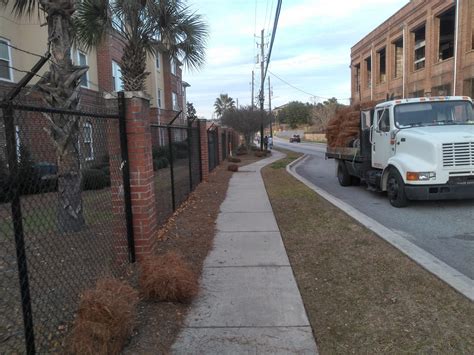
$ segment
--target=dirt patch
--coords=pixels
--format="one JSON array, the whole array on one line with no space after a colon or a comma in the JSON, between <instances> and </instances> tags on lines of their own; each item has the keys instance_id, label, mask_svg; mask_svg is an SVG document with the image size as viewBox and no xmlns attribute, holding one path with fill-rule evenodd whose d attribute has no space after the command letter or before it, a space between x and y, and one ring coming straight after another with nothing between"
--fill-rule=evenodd
<instances>
[{"instance_id":1,"label":"dirt patch","mask_svg":"<svg viewBox=\"0 0 474 355\"><path fill-rule=\"evenodd\" d=\"M201 275L203 263L212 246L215 232L215 222L221 204L225 198L229 182L233 172L227 171L228 162L226 161L211 172L207 183L201 183L170 219L160 232L157 239L154 250L156 254L161 255L171 251L178 251L196 274ZM129 344L124 350L124 354L147 354L168 353L170 348L180 331L190 306L185 304L168 302L143 301L139 305L138 325L136 331ZM249 164L260 159L250 154L239 156L242 161L237 165L241 166Z\"/></svg>"},{"instance_id":2,"label":"dirt patch","mask_svg":"<svg viewBox=\"0 0 474 355\"><path fill-rule=\"evenodd\" d=\"M261 170L265 183L313 330L321 354L350 353L445 353L474 354L474 304L338 209L333 206L288 174L284 168L285 164L277 162Z\"/></svg>"}]
</instances>

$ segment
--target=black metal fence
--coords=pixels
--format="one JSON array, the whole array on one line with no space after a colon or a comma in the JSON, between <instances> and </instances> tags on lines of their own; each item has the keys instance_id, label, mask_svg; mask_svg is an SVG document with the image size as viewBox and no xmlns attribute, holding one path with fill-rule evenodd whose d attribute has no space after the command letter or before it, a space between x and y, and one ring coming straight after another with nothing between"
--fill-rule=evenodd
<instances>
[{"instance_id":1,"label":"black metal fence","mask_svg":"<svg viewBox=\"0 0 474 355\"><path fill-rule=\"evenodd\" d=\"M117 170L119 165L110 162L122 160L120 148L115 156L109 156L109 130L120 121L117 109L98 113L66 111L30 106L2 103L0 107L0 118L4 125L0 130L0 246L0 353L24 353L26 339L26 353L64 352L65 336L70 329L81 292L93 286L98 277L108 275L120 276L125 266L118 261L116 253L117 244L126 242L127 233L120 234L125 241L118 241L114 228L126 230L124 217L115 215L112 208L111 176L122 177L122 172Z\"/></svg>"},{"instance_id":2,"label":"black metal fence","mask_svg":"<svg viewBox=\"0 0 474 355\"><path fill-rule=\"evenodd\" d=\"M155 173L155 193L158 219L159 223L163 223L190 194L201 180L200 140L198 126L190 124L188 126L172 125L159 125L151 124L153 165Z\"/></svg>"}]
</instances>

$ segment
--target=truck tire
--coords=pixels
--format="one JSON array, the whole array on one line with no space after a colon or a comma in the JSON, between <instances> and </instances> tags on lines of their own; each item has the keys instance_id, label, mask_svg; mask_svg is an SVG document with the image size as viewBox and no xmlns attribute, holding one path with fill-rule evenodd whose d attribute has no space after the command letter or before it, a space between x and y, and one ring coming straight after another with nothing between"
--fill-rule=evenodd
<instances>
[{"instance_id":1,"label":"truck tire","mask_svg":"<svg viewBox=\"0 0 474 355\"><path fill-rule=\"evenodd\" d=\"M337 175L339 183L342 186L351 186L352 184L352 178L350 174L349 174L344 162L340 160L338 162Z\"/></svg>"},{"instance_id":2,"label":"truck tire","mask_svg":"<svg viewBox=\"0 0 474 355\"><path fill-rule=\"evenodd\" d=\"M406 197L405 190L405 184L399 172L395 169L391 169L389 172L387 182L387 194L390 204L395 207L400 208L408 206L409 202L408 198Z\"/></svg>"}]
</instances>

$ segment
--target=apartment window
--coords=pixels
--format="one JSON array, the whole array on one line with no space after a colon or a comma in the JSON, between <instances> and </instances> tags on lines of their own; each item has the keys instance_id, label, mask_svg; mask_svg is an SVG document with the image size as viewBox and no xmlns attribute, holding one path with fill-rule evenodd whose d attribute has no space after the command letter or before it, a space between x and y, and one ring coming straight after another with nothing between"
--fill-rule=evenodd
<instances>
[{"instance_id":1,"label":"apartment window","mask_svg":"<svg viewBox=\"0 0 474 355\"><path fill-rule=\"evenodd\" d=\"M84 53L80 51L77 51L77 55L78 65L82 66L86 66L88 65L87 60L87 55ZM80 85L83 87L89 87L88 82L88 72L84 73L80 80Z\"/></svg>"},{"instance_id":2,"label":"apartment window","mask_svg":"<svg viewBox=\"0 0 474 355\"><path fill-rule=\"evenodd\" d=\"M173 58L170 60L171 72L174 75L176 75L177 71L177 67L176 62L174 58Z\"/></svg>"},{"instance_id":3,"label":"apartment window","mask_svg":"<svg viewBox=\"0 0 474 355\"><path fill-rule=\"evenodd\" d=\"M84 151L85 160L92 160L94 159L93 140L93 136L92 127L91 123L87 122L84 125L83 129L83 133Z\"/></svg>"},{"instance_id":4,"label":"apartment window","mask_svg":"<svg viewBox=\"0 0 474 355\"><path fill-rule=\"evenodd\" d=\"M114 61L112 61L112 72L113 90L115 91L119 91L123 90L123 82L121 76L121 70L119 64Z\"/></svg>"},{"instance_id":5,"label":"apartment window","mask_svg":"<svg viewBox=\"0 0 474 355\"><path fill-rule=\"evenodd\" d=\"M403 59L404 61L403 54L403 38L400 39L394 42L394 55L395 53L394 60L394 78L400 78L403 74Z\"/></svg>"},{"instance_id":6,"label":"apartment window","mask_svg":"<svg viewBox=\"0 0 474 355\"><path fill-rule=\"evenodd\" d=\"M440 61L448 59L454 56L455 27L455 7L453 7L438 17L439 21L439 59Z\"/></svg>"},{"instance_id":7,"label":"apartment window","mask_svg":"<svg viewBox=\"0 0 474 355\"><path fill-rule=\"evenodd\" d=\"M9 41L2 39L0 39L0 80L12 81L13 79L13 75L12 70L10 67L12 66L11 53L9 45Z\"/></svg>"},{"instance_id":8,"label":"apartment window","mask_svg":"<svg viewBox=\"0 0 474 355\"><path fill-rule=\"evenodd\" d=\"M450 96L451 94L451 84L444 84L432 88L431 91L431 95L434 96Z\"/></svg>"},{"instance_id":9,"label":"apartment window","mask_svg":"<svg viewBox=\"0 0 474 355\"><path fill-rule=\"evenodd\" d=\"M367 87L370 88L371 88L372 82L372 71L371 73L372 66L371 61L371 57L369 57L365 59L366 68L367 76L366 74L366 79Z\"/></svg>"},{"instance_id":10,"label":"apartment window","mask_svg":"<svg viewBox=\"0 0 474 355\"><path fill-rule=\"evenodd\" d=\"M155 61L156 69L159 70L160 68L160 58L158 53L157 52Z\"/></svg>"},{"instance_id":11,"label":"apartment window","mask_svg":"<svg viewBox=\"0 0 474 355\"><path fill-rule=\"evenodd\" d=\"M386 80L386 51L385 47L377 51L378 67L378 83L384 83Z\"/></svg>"},{"instance_id":12,"label":"apartment window","mask_svg":"<svg viewBox=\"0 0 474 355\"><path fill-rule=\"evenodd\" d=\"M360 64L356 64L354 67L354 76L355 88L355 92L358 93L360 92Z\"/></svg>"},{"instance_id":13,"label":"apartment window","mask_svg":"<svg viewBox=\"0 0 474 355\"><path fill-rule=\"evenodd\" d=\"M159 87L157 90L157 104L158 108L161 108L162 107L161 94L162 96L161 91L161 90Z\"/></svg>"},{"instance_id":14,"label":"apartment window","mask_svg":"<svg viewBox=\"0 0 474 355\"><path fill-rule=\"evenodd\" d=\"M424 68L425 66L425 47L426 43L425 38L426 38L425 31L425 26L423 26L418 29L414 31L413 30L414 42L415 42L414 49L414 70L418 70Z\"/></svg>"},{"instance_id":15,"label":"apartment window","mask_svg":"<svg viewBox=\"0 0 474 355\"><path fill-rule=\"evenodd\" d=\"M173 110L177 111L179 110L178 101L178 95L174 92L172 92L172 100Z\"/></svg>"}]
</instances>

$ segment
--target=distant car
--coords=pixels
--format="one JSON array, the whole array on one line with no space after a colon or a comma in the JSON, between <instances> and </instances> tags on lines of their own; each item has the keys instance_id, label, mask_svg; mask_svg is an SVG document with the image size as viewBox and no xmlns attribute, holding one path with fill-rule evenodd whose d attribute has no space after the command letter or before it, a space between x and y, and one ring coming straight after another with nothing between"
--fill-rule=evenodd
<instances>
[{"instance_id":1,"label":"distant car","mask_svg":"<svg viewBox=\"0 0 474 355\"><path fill-rule=\"evenodd\" d=\"M296 134L294 135L291 137L290 136L289 142L292 143L294 142L299 143L301 142L300 136Z\"/></svg>"}]
</instances>

